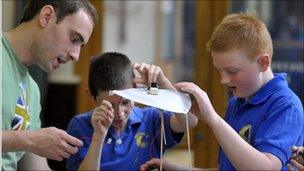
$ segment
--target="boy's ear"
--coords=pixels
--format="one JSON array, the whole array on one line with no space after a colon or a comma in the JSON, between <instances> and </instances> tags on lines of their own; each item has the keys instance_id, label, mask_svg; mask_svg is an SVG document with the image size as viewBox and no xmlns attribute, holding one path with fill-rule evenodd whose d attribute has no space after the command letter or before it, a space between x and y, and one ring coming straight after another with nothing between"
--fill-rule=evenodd
<instances>
[{"instance_id":1,"label":"boy's ear","mask_svg":"<svg viewBox=\"0 0 304 171\"><path fill-rule=\"evenodd\" d=\"M95 99L93 95L87 87L86 92L87 94L91 99L92 100L95 102Z\"/></svg>"},{"instance_id":2,"label":"boy's ear","mask_svg":"<svg viewBox=\"0 0 304 171\"><path fill-rule=\"evenodd\" d=\"M271 60L269 55L268 54L264 54L258 57L258 64L259 66L261 71L266 71L270 66L270 62Z\"/></svg>"},{"instance_id":3,"label":"boy's ear","mask_svg":"<svg viewBox=\"0 0 304 171\"><path fill-rule=\"evenodd\" d=\"M39 14L39 23L41 27L46 28L44 27L48 26L52 19L56 19L55 10L51 5L45 5L41 10Z\"/></svg>"}]
</instances>

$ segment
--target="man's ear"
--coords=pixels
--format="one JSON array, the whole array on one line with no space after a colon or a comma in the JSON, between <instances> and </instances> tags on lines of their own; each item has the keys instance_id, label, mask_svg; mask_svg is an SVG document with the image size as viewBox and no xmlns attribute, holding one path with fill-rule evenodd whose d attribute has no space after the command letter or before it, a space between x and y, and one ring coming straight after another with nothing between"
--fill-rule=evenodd
<instances>
[{"instance_id":1,"label":"man's ear","mask_svg":"<svg viewBox=\"0 0 304 171\"><path fill-rule=\"evenodd\" d=\"M55 9L50 5L45 5L40 11L39 16L39 20L40 26L44 28L47 27L52 20L56 21L56 16Z\"/></svg>"},{"instance_id":2,"label":"man's ear","mask_svg":"<svg viewBox=\"0 0 304 171\"><path fill-rule=\"evenodd\" d=\"M257 61L261 71L266 71L270 66L271 60L269 55L268 54L264 54L260 56L259 56Z\"/></svg>"}]
</instances>

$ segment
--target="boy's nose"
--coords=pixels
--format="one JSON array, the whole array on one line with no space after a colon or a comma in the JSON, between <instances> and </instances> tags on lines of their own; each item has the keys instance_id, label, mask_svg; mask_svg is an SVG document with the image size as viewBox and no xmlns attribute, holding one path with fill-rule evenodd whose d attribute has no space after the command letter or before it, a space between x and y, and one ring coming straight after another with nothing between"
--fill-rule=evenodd
<instances>
[{"instance_id":1,"label":"boy's nose","mask_svg":"<svg viewBox=\"0 0 304 171\"><path fill-rule=\"evenodd\" d=\"M122 108L121 106L120 108L119 104L116 108L116 115L120 118L123 116L124 112Z\"/></svg>"},{"instance_id":2,"label":"boy's nose","mask_svg":"<svg viewBox=\"0 0 304 171\"><path fill-rule=\"evenodd\" d=\"M222 84L226 84L230 83L230 77L223 73L222 75L221 73L221 82Z\"/></svg>"}]
</instances>

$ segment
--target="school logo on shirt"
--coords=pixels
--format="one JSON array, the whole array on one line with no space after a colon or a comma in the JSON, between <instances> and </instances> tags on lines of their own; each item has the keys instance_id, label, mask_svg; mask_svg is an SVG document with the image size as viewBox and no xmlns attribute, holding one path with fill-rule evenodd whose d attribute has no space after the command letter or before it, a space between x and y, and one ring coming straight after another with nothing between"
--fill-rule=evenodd
<instances>
[{"instance_id":1,"label":"school logo on shirt","mask_svg":"<svg viewBox=\"0 0 304 171\"><path fill-rule=\"evenodd\" d=\"M251 139L251 132L252 126L249 124L246 125L242 128L241 129L239 132L239 134L245 141L249 143Z\"/></svg>"},{"instance_id":2,"label":"school logo on shirt","mask_svg":"<svg viewBox=\"0 0 304 171\"><path fill-rule=\"evenodd\" d=\"M21 83L19 85L21 92L18 97L17 100L15 108L15 114L11 124L13 130L28 130L30 126L30 114L28 106L28 101L26 92L26 88L25 84Z\"/></svg>"},{"instance_id":3,"label":"school logo on shirt","mask_svg":"<svg viewBox=\"0 0 304 171\"><path fill-rule=\"evenodd\" d=\"M147 147L148 143L147 141L148 137L149 136L144 133L137 133L134 138L135 138L137 146L143 148Z\"/></svg>"}]
</instances>

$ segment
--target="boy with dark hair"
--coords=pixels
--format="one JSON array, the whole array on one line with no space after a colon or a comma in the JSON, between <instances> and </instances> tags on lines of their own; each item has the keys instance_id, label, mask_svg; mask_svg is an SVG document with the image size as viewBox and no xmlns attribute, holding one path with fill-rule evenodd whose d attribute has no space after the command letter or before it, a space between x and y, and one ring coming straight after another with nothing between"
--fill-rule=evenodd
<instances>
[{"instance_id":1,"label":"boy with dark hair","mask_svg":"<svg viewBox=\"0 0 304 171\"><path fill-rule=\"evenodd\" d=\"M30 75L27 66L36 65L48 73L52 71L68 61L78 61L81 46L85 45L88 41L98 17L95 8L86 0L32 0L27 2L23 18L17 27L7 32L2 34L2 58L3 62L2 69L3 76L2 95L5 99L2 106L2 170L17 170L17 162L24 156L24 151L28 152L37 158L34 154L54 160L62 160L77 152L78 147L82 145L81 141L67 134L65 131L52 127L40 129L40 113L41 109L39 88Z\"/></svg>"},{"instance_id":2,"label":"boy with dark hair","mask_svg":"<svg viewBox=\"0 0 304 171\"><path fill-rule=\"evenodd\" d=\"M159 88L174 89L174 88L158 66L145 64L135 64L132 66L130 61L125 55L118 53L105 53L92 59L90 67L89 78L89 93L96 104L96 108L86 113L73 117L69 124L67 132L72 135L84 141L84 146L79 149L79 152L72 156L67 161L67 170L138 170L141 164L153 157L160 157L159 151L160 147L160 113L158 109L152 107L140 108L134 106L134 102L115 95L109 94L111 90L131 88L133 84L142 83L149 85L153 82L157 82ZM186 129L185 119L184 115L176 114L169 112L164 112L166 143L165 149L170 148L180 142ZM196 126L197 120L195 116L189 113L189 123L190 127ZM137 70L142 76L142 78L133 78L133 73L132 68Z\"/></svg>"}]
</instances>

